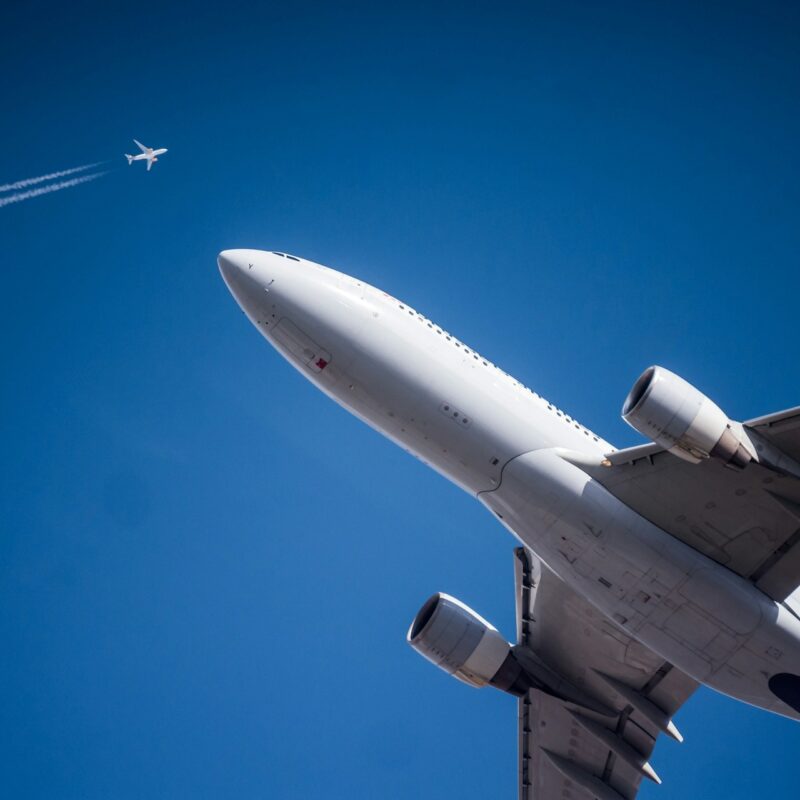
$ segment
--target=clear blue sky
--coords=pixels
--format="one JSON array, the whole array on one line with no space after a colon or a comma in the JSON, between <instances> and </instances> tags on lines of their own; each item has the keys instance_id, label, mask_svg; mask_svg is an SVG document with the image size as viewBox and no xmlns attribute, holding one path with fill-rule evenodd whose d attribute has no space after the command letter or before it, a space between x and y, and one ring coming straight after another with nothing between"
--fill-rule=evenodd
<instances>
[{"instance_id":1,"label":"clear blue sky","mask_svg":"<svg viewBox=\"0 0 800 800\"><path fill-rule=\"evenodd\" d=\"M495 691L474 691L438 672L407 646L404 632L420 604L436 589L454 593L513 636L512 540L478 504L336 407L279 358L246 322L219 277L214 256L230 246L287 250L359 276L409 302L620 447L640 441L617 416L626 392L643 367L660 362L703 388L738 419L799 404L798 323L800 12L791 4L493 4L331 3L171 5L12 2L3 7L0 183L107 158L111 173L94 183L0 209L4 283L0 306L2 468L0 558L0 780L4 797L97 800L137 798L514 797L516 782L515 702ZM701 690L677 718L687 743L660 743L653 761L666 786L644 786L641 798L795 798L800 780L800 726ZM133 137L171 150L150 174L123 162Z\"/></svg>"}]
</instances>

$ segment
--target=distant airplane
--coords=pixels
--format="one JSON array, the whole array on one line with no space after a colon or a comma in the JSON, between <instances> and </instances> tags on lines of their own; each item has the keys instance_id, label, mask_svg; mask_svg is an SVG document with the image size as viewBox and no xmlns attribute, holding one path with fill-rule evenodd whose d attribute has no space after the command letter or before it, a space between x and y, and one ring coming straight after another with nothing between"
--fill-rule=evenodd
<instances>
[{"instance_id":1,"label":"distant airplane","mask_svg":"<svg viewBox=\"0 0 800 800\"><path fill-rule=\"evenodd\" d=\"M128 154L124 154L130 166L134 161L145 160L147 161L147 171L150 171L152 164L158 160L157 156L161 155L167 152L167 148L154 149L146 146L134 139L133 140L142 152L140 154L133 156Z\"/></svg>"},{"instance_id":2,"label":"distant airplane","mask_svg":"<svg viewBox=\"0 0 800 800\"><path fill-rule=\"evenodd\" d=\"M742 422L734 420L698 389L665 368L652 366L637 379L622 408L622 418L651 441L619 450L408 305L362 281L288 254L253 250L225 250L217 259L224 281L253 325L294 367L325 394L476 498L519 540L514 554L516 633L513 643L458 599L436 592L421 608L406 635L411 646L445 672L473 687L492 686L518 697L519 800L633 800L643 779L661 782L648 760L659 734L683 740L671 718L700 684L789 719L800 720L800 406ZM443 724L424 709L418 716L422 725ZM450 562L466 559L454 545L447 554ZM381 610L353 609L381 619ZM340 547L351 547L339 525ZM740 758L750 745L743 731ZM590 404L594 386L583 387ZM391 591L403 578L393 573ZM386 540L389 550L404 545Z\"/></svg>"}]
</instances>

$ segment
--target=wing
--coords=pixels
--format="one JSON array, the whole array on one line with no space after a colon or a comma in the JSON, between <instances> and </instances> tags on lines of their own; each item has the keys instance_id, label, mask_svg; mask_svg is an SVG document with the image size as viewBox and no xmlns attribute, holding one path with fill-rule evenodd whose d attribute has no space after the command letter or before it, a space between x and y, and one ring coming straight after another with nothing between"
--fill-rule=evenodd
<instances>
[{"instance_id":1,"label":"wing","mask_svg":"<svg viewBox=\"0 0 800 800\"><path fill-rule=\"evenodd\" d=\"M754 429L782 451L796 460L800 460L800 407L795 407L784 411L757 418L744 423L746 427Z\"/></svg>"},{"instance_id":2,"label":"wing","mask_svg":"<svg viewBox=\"0 0 800 800\"><path fill-rule=\"evenodd\" d=\"M676 457L653 443L612 453L606 458L610 466L589 467L585 470L629 507L672 535L752 582L773 599L783 601L800 583L800 479L753 463L739 471L727 468L713 458L694 465ZM743 423L785 454L800 460L800 407Z\"/></svg>"},{"instance_id":3,"label":"wing","mask_svg":"<svg viewBox=\"0 0 800 800\"><path fill-rule=\"evenodd\" d=\"M147 159L147 171L150 171L155 160L155 158L151 155L149 155Z\"/></svg>"},{"instance_id":4,"label":"wing","mask_svg":"<svg viewBox=\"0 0 800 800\"><path fill-rule=\"evenodd\" d=\"M533 688L519 700L519 800L555 800L566 797L606 800L634 800L643 776L661 782L647 762L660 732L668 727L673 737L681 738L669 720L699 684L625 634L554 575L526 547L515 550L518 640L521 646L533 652L563 678L614 711L614 717L604 717Z\"/></svg>"},{"instance_id":5,"label":"wing","mask_svg":"<svg viewBox=\"0 0 800 800\"><path fill-rule=\"evenodd\" d=\"M138 146L142 153L143 153L147 154L150 149L138 141L134 139L134 143Z\"/></svg>"}]
</instances>

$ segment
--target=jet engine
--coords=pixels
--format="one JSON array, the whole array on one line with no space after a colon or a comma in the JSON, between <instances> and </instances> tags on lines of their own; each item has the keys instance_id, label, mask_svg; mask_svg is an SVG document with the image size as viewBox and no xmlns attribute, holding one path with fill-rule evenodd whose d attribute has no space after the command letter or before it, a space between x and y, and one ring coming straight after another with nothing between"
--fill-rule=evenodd
<instances>
[{"instance_id":1,"label":"jet engine","mask_svg":"<svg viewBox=\"0 0 800 800\"><path fill-rule=\"evenodd\" d=\"M635 429L677 456L694 464L710 457L718 459L733 467L743 468L756 456L753 447L741 424L730 420L717 405L681 377L659 366L651 366L639 377L625 400L622 412L623 419Z\"/></svg>"},{"instance_id":2,"label":"jet engine","mask_svg":"<svg viewBox=\"0 0 800 800\"><path fill-rule=\"evenodd\" d=\"M407 640L415 650L437 666L462 681L474 687L492 686L520 697L533 684L531 679L517 660L511 646L493 626L460 601L444 593L437 593L427 600L414 619L407 634Z\"/></svg>"}]
</instances>

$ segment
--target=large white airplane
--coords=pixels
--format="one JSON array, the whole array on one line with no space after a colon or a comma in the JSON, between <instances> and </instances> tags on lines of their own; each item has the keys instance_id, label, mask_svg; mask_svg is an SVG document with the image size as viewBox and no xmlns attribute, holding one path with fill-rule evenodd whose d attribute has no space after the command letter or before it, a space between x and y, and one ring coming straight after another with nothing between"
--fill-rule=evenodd
<instances>
[{"instance_id":1,"label":"large white airplane","mask_svg":"<svg viewBox=\"0 0 800 800\"><path fill-rule=\"evenodd\" d=\"M519 794L522 799L632 800L643 778L661 782L648 761L659 734L683 740L671 718L700 684L779 715L800 718L800 407L738 423L689 383L662 367L650 367L638 378L623 404L623 418L652 442L620 451L405 303L351 276L287 254L252 250L226 250L217 257L222 276L244 313L278 352L325 394L475 497L515 536L517 640L511 645L490 623L456 599L440 592L425 602L408 631L408 642L434 664L473 687L490 685L519 697Z\"/></svg>"},{"instance_id":2,"label":"large white airplane","mask_svg":"<svg viewBox=\"0 0 800 800\"><path fill-rule=\"evenodd\" d=\"M158 156L168 152L167 148L154 149L146 146L134 139L134 143L139 147L141 153L136 155L124 154L130 166L134 161L147 160L147 171L151 170L153 164L158 160Z\"/></svg>"}]
</instances>

